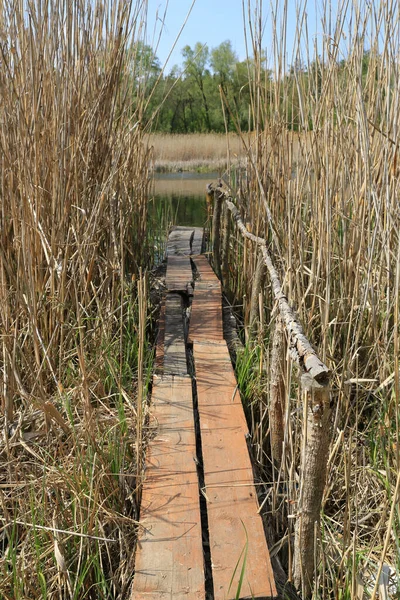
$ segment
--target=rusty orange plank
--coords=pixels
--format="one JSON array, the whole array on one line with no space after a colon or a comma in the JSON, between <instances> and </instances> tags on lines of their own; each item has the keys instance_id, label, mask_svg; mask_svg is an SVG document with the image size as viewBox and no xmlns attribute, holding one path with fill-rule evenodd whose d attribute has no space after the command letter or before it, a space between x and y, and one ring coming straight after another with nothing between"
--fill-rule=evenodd
<instances>
[{"instance_id":1,"label":"rusty orange plank","mask_svg":"<svg viewBox=\"0 0 400 600\"><path fill-rule=\"evenodd\" d=\"M157 432L148 449L141 507L140 530L131 599L136 600L140 598L155 600L167 599L188 600L205 600L202 537L200 519L198 481L195 460L196 452L192 400L191 378L187 377L165 377L154 381L152 406L152 415L157 427Z\"/></svg>"},{"instance_id":2,"label":"rusty orange plank","mask_svg":"<svg viewBox=\"0 0 400 600\"><path fill-rule=\"evenodd\" d=\"M223 342L222 296L222 291L220 283L208 261L204 255L192 257L199 274L199 278L195 283L188 339L188 343L201 342Z\"/></svg>"},{"instance_id":3,"label":"rusty orange plank","mask_svg":"<svg viewBox=\"0 0 400 600\"><path fill-rule=\"evenodd\" d=\"M215 274L205 255L199 255L192 257L200 277L200 281L204 283L211 283L220 284L219 280Z\"/></svg>"},{"instance_id":4,"label":"rusty orange plank","mask_svg":"<svg viewBox=\"0 0 400 600\"><path fill-rule=\"evenodd\" d=\"M194 354L201 433L208 518L215 600L227 600L235 598L241 571L242 562L234 573L242 552L247 544L247 557L241 598L274 598L277 594L261 517L258 513L258 505L251 463L246 441L247 425L228 351L226 344L204 344L194 342Z\"/></svg>"},{"instance_id":5,"label":"rusty orange plank","mask_svg":"<svg viewBox=\"0 0 400 600\"><path fill-rule=\"evenodd\" d=\"M195 284L189 329L188 340L189 343L200 342L223 342L222 297L220 283L217 288L213 284L210 288L208 283L204 283L197 281Z\"/></svg>"}]
</instances>

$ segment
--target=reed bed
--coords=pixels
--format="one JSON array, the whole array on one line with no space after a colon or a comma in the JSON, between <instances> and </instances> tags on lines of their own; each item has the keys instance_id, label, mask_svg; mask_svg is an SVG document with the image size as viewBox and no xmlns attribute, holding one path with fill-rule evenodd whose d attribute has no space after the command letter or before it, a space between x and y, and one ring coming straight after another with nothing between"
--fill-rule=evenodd
<instances>
[{"instance_id":1,"label":"reed bed","mask_svg":"<svg viewBox=\"0 0 400 600\"><path fill-rule=\"evenodd\" d=\"M333 371L331 398L333 411L332 438L320 528L316 529L315 573L311 593L316 598L365 598L380 592L394 598L399 591L399 548L400 518L398 501L400 464L399 443L400 424L399 323L400 243L398 132L399 83L398 58L400 23L397 6L393 2L340 4L334 17L329 2L322 4L320 34L312 47L307 34L307 3L298 3L294 66L289 74L284 63L286 50L285 19L291 4L285 1L278 15L272 9L273 41L270 57L275 69L267 79L258 59L261 55L263 18L261 3L256 6L258 18L251 35L258 73L252 87L255 138L248 148L247 167L230 184L244 221L254 234L265 237L284 282L283 287L320 356ZM288 359L285 364L285 407L283 457L280 469L274 469L270 461L268 387L271 335L277 313L268 284L261 289L259 322L254 340L248 343L244 356L238 359L238 372L249 406L255 452L267 480L276 482L268 488L269 514L274 519L278 553L291 579L293 571L293 542L297 511L303 432L303 402L295 368ZM250 301L257 260L252 244L239 236L231 240L226 288L234 303L243 304L244 322L249 338Z\"/></svg>"},{"instance_id":2,"label":"reed bed","mask_svg":"<svg viewBox=\"0 0 400 600\"><path fill-rule=\"evenodd\" d=\"M244 157L241 137L234 133L222 134L211 133L179 134L167 134L153 133L149 138L149 142L153 148L154 166L156 172L177 171L218 171L225 172L229 160L234 164L238 164Z\"/></svg>"},{"instance_id":3,"label":"reed bed","mask_svg":"<svg viewBox=\"0 0 400 600\"><path fill-rule=\"evenodd\" d=\"M143 427L151 358L147 340L148 324L147 278L140 271L152 257L146 233L149 153L140 128L141 80L136 76L135 48L144 22L143 3L116 1L75 3L71 0L26 2L10 0L0 5L0 192L1 196L0 233L1 428L0 455L0 598L126 598L133 570L133 555L142 454Z\"/></svg>"}]
</instances>

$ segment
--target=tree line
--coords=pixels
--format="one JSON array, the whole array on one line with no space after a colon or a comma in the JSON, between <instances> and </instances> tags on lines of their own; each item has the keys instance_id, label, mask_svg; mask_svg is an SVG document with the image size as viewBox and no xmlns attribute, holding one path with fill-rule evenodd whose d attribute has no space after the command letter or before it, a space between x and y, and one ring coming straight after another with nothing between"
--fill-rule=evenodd
<instances>
[{"instance_id":1,"label":"tree line","mask_svg":"<svg viewBox=\"0 0 400 600\"><path fill-rule=\"evenodd\" d=\"M228 39L212 50L198 41L192 48L188 45L182 49L183 67L176 66L167 74L163 73L159 59L155 55L151 47L141 43L137 44L135 51L139 58L135 75L136 89L141 91L137 97L146 98L145 107L141 118L144 125L150 125L153 131L168 133L219 132L238 130L248 131L254 128L254 118L262 126L261 120L268 118L270 110L278 109L288 129L298 130L305 126L313 129L312 115L305 115L301 105L301 95L316 99L320 95L323 65L318 58L307 66L297 61L277 83L273 81L271 70L267 69L265 55L261 56L256 63L252 57L240 62ZM370 51L365 51L363 56L361 82L363 88L370 61ZM349 77L346 73L346 60L337 63L337 69L342 72L342 78ZM257 110L257 104L262 101L262 110ZM255 89L263 91L258 98Z\"/></svg>"},{"instance_id":2,"label":"tree line","mask_svg":"<svg viewBox=\"0 0 400 600\"><path fill-rule=\"evenodd\" d=\"M151 47L141 44L139 50L142 75L137 74L138 79L145 88L145 92L148 99L143 119L146 124L151 120L152 130L169 133L214 132L232 131L238 126L243 130L248 130L251 126L251 83L254 70L254 60L239 61L230 41L226 40L212 50L198 41L192 48L188 45L182 49L183 67L174 66L169 74L162 73L160 61L153 53ZM225 110L223 110L222 96L224 98ZM265 76L270 77L269 72L265 71Z\"/></svg>"}]
</instances>

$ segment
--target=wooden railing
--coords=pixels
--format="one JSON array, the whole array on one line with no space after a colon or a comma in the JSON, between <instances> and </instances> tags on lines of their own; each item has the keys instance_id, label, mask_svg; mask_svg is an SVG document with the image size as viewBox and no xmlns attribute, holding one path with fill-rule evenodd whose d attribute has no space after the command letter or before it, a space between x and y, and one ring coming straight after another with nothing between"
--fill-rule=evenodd
<instances>
[{"instance_id":1,"label":"wooden railing","mask_svg":"<svg viewBox=\"0 0 400 600\"><path fill-rule=\"evenodd\" d=\"M322 500L326 479L329 448L331 437L331 417L330 370L318 356L305 334L302 326L283 290L283 286L265 240L249 231L231 197L219 187L209 185L207 192L214 200L211 243L214 269L222 281L227 277L229 256L233 246L231 220L244 240L249 240L257 257L257 265L253 274L248 328L250 339L255 329L259 311L259 298L265 275L269 278L274 302L278 310L272 342L269 381L269 401L271 453L274 464L279 468L282 459L285 425L284 421L286 396L284 375L287 356L299 366L304 418L299 491L297 501L294 550L294 566L293 579L296 587L307 597L311 592L314 573L316 526L319 526Z\"/></svg>"}]
</instances>

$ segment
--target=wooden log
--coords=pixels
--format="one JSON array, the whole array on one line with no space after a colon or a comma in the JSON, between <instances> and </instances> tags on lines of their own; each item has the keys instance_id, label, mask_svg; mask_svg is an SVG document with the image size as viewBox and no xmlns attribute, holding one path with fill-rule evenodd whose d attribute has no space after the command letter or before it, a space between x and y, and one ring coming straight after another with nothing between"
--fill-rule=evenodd
<instances>
[{"instance_id":1,"label":"wooden log","mask_svg":"<svg viewBox=\"0 0 400 600\"><path fill-rule=\"evenodd\" d=\"M271 358L270 381L270 403L269 412L271 449L272 459L277 468L280 468L282 456L282 451L284 439L284 419L286 392L285 379L286 355L286 343L284 330L281 318L278 316L276 319L274 332L272 342Z\"/></svg>"},{"instance_id":2,"label":"wooden log","mask_svg":"<svg viewBox=\"0 0 400 600\"><path fill-rule=\"evenodd\" d=\"M331 412L330 403L330 391L328 385L321 385L308 375L303 375L301 381L304 398L304 426L306 430L303 437L303 448L300 480L301 484L298 505L295 533L294 564L294 582L297 589L301 590L303 599L311 595L314 572L315 526L319 530L321 503L326 480L327 464L331 434L330 419Z\"/></svg>"}]
</instances>

